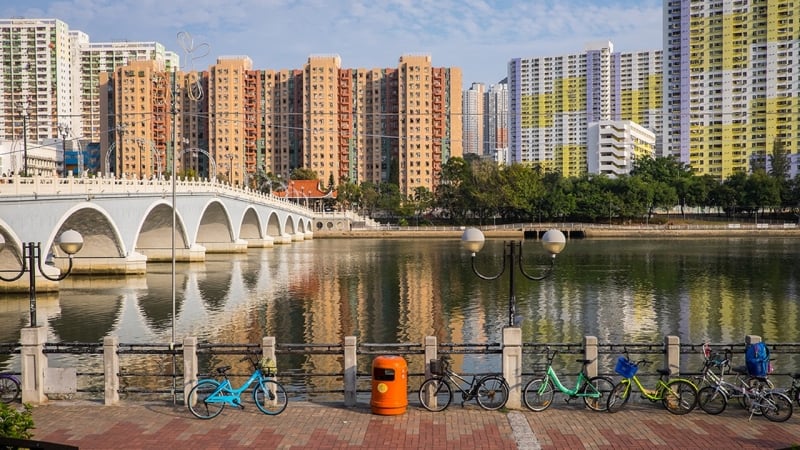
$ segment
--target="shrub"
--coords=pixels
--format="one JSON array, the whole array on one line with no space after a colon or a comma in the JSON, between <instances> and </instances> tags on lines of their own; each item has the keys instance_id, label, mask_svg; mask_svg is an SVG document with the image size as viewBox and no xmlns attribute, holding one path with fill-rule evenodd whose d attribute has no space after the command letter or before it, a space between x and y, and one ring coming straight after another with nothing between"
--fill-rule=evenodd
<instances>
[{"instance_id":1,"label":"shrub","mask_svg":"<svg viewBox=\"0 0 800 450\"><path fill-rule=\"evenodd\" d=\"M26 403L23 410L19 410L7 404L0 402L0 437L20 439L30 439L33 435L31 431L34 427L31 405Z\"/></svg>"}]
</instances>

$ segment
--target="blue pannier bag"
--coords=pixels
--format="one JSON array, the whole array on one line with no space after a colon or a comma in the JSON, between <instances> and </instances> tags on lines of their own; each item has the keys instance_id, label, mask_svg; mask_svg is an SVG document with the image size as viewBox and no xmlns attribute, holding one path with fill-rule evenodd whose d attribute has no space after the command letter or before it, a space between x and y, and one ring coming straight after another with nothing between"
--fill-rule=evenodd
<instances>
[{"instance_id":1,"label":"blue pannier bag","mask_svg":"<svg viewBox=\"0 0 800 450\"><path fill-rule=\"evenodd\" d=\"M766 377L769 372L769 363L770 351L764 342L756 342L758 343L748 344L745 351L745 360L747 369L750 376L759 377Z\"/></svg>"}]
</instances>

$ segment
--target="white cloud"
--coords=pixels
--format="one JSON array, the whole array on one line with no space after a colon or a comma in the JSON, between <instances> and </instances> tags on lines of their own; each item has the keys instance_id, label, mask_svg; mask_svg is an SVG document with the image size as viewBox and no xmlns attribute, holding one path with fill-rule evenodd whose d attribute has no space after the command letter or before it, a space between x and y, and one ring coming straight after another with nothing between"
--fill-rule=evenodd
<instances>
[{"instance_id":1,"label":"white cloud","mask_svg":"<svg viewBox=\"0 0 800 450\"><path fill-rule=\"evenodd\" d=\"M171 50L182 53L176 38L178 31L189 31L197 44L206 43L211 47L210 55L198 63L200 68L212 63L219 55L242 54L250 56L256 68L301 68L310 54L341 54L344 67L394 67L401 55L409 53L430 53L435 66L457 66L463 68L465 85L477 80L492 83L504 78L508 61L513 58L580 53L587 42L612 41L618 51L653 50L661 46L661 0L511 0L505 1L465 0L228 0L29 0L22 5L0 5L2 17L17 16L59 18L71 27L88 33L92 41L130 40L159 41Z\"/></svg>"}]
</instances>

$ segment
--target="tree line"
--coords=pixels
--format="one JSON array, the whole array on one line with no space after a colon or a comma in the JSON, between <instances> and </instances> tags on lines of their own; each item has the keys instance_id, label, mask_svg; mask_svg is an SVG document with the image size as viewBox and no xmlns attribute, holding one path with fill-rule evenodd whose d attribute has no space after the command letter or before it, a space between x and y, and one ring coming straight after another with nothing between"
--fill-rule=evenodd
<instances>
[{"instance_id":1,"label":"tree line","mask_svg":"<svg viewBox=\"0 0 800 450\"><path fill-rule=\"evenodd\" d=\"M685 164L672 157L643 158L636 161L630 174L613 178L605 175L590 174L574 177L563 177L559 172L545 171L535 165L517 164L501 165L471 155L451 158L443 165L440 181L435 193L421 186L405 197L395 183L343 182L337 186L337 198L325 206L345 210L355 210L372 217L406 225L446 222L452 224L479 223L484 224L541 221L564 221L630 223L647 223L657 214L678 209L683 216L689 209L730 219L735 217L756 220L765 216L795 222L800 216L800 177L788 178L789 160L780 141L776 141L773 155L753 161L751 173L738 172L723 180L711 175L697 175ZM297 175L305 177L314 176L306 171ZM333 189L333 179L328 183Z\"/></svg>"}]
</instances>

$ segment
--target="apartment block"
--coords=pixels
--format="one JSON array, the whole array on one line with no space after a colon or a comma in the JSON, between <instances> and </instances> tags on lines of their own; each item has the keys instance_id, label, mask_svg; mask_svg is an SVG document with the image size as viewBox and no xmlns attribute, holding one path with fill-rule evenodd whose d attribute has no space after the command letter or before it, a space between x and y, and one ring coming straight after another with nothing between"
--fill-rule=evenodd
<instances>
[{"instance_id":1,"label":"apartment block","mask_svg":"<svg viewBox=\"0 0 800 450\"><path fill-rule=\"evenodd\" d=\"M173 130L182 130L179 120L182 115L172 111L173 106L172 93L173 76L171 72L167 72L163 61L148 60L132 62L110 73L100 72L99 87L104 94L100 100L101 117L105 119L100 123L101 167L102 173L112 173L118 177L143 179L162 176L171 170ZM183 139L178 135L175 140L179 142Z\"/></svg>"},{"instance_id":2,"label":"apartment block","mask_svg":"<svg viewBox=\"0 0 800 450\"><path fill-rule=\"evenodd\" d=\"M798 153L800 79L797 74L800 57L800 22L795 21L800 15L800 3L787 0L730 0L722 1L700 0L665 0L663 5L664 59L664 118L663 149L666 154L675 155L699 174L709 174L722 179L736 173L750 170L750 161L771 155L776 138L782 140L789 153Z\"/></svg>"},{"instance_id":3,"label":"apartment block","mask_svg":"<svg viewBox=\"0 0 800 450\"><path fill-rule=\"evenodd\" d=\"M57 19L0 19L0 84L2 88L0 98L0 139L20 142L24 139L34 142L58 138L59 121L73 116L75 111L72 99L72 62L69 30L67 24ZM23 123L28 126L23 131Z\"/></svg>"},{"instance_id":4,"label":"apartment block","mask_svg":"<svg viewBox=\"0 0 800 450\"><path fill-rule=\"evenodd\" d=\"M484 134L487 129L484 118L485 111L486 89L484 83L473 83L470 88L464 91L463 98L463 154L483 155L485 153Z\"/></svg>"},{"instance_id":5,"label":"apartment block","mask_svg":"<svg viewBox=\"0 0 800 450\"><path fill-rule=\"evenodd\" d=\"M508 158L509 134L509 96L507 79L493 85L486 91L484 104L483 127L485 131L485 139L483 151L483 155L491 155L498 163L509 164Z\"/></svg>"},{"instance_id":6,"label":"apartment block","mask_svg":"<svg viewBox=\"0 0 800 450\"><path fill-rule=\"evenodd\" d=\"M614 53L612 42L589 43L583 53L559 56L513 59L509 64L509 153L511 162L536 164L546 170L560 171L564 176L576 176L588 172L587 153L596 150L588 147L587 130L590 123L611 120L642 120L657 133L660 122L658 105L661 55L659 51L624 54Z\"/></svg>"},{"instance_id":7,"label":"apartment block","mask_svg":"<svg viewBox=\"0 0 800 450\"><path fill-rule=\"evenodd\" d=\"M630 173L637 158L655 157L656 134L633 121L621 121L605 120L589 124L587 132L587 167L589 173L606 175L613 178Z\"/></svg>"}]
</instances>

